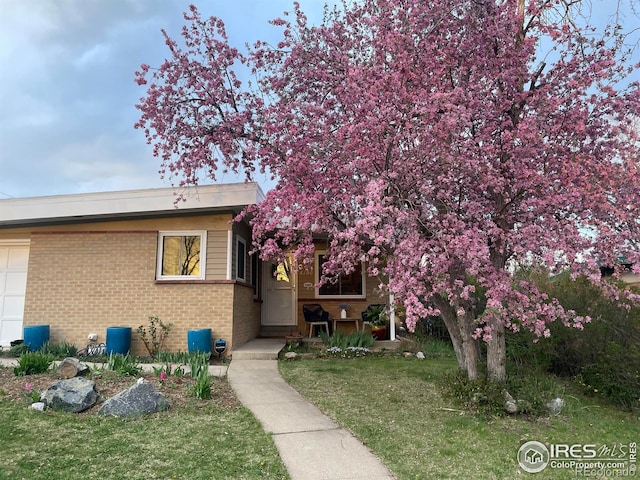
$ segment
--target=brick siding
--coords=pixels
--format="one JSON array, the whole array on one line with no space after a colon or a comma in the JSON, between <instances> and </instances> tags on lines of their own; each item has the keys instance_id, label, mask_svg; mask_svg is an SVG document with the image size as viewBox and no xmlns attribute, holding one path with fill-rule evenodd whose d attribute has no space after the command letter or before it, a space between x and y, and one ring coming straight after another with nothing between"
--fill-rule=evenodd
<instances>
[{"instance_id":1,"label":"brick siding","mask_svg":"<svg viewBox=\"0 0 640 480\"><path fill-rule=\"evenodd\" d=\"M121 231L95 232L40 233L32 235L24 319L24 325L50 324L52 344L65 340L80 347L88 343L87 334L98 333L98 342L106 342L106 328L112 326L132 326L132 354L146 354L146 349L135 331L139 325L148 325L148 317L155 314L166 323L174 323L164 349L171 351L187 351L187 333L189 329L212 328L214 339L226 338L230 350L236 338L241 342L247 341L255 330L255 318L260 319L253 306L244 301L234 300L234 290L248 291L251 298L252 289L236 287L232 282L216 281L197 283L161 283L155 281L157 231ZM234 336L233 321L235 308L237 321L250 323L238 326L239 333Z\"/></svg>"}]
</instances>

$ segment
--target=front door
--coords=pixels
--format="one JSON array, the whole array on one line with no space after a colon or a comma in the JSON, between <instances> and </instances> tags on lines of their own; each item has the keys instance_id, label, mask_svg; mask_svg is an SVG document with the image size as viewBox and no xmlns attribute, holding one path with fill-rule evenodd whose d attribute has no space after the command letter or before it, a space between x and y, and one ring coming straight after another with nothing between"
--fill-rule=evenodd
<instances>
[{"instance_id":1,"label":"front door","mask_svg":"<svg viewBox=\"0 0 640 480\"><path fill-rule=\"evenodd\" d=\"M21 244L17 242L7 242L5 244L0 243L0 346L9 346L10 342L22 338L23 316L26 289L29 253L29 244L25 242Z\"/></svg>"},{"instance_id":2,"label":"front door","mask_svg":"<svg viewBox=\"0 0 640 480\"><path fill-rule=\"evenodd\" d=\"M296 271L291 267L291 263L289 259L283 262L265 262L263 270L263 284L265 288L265 293L264 302L262 310L262 325L267 326L292 326L297 324L296 313Z\"/></svg>"}]
</instances>

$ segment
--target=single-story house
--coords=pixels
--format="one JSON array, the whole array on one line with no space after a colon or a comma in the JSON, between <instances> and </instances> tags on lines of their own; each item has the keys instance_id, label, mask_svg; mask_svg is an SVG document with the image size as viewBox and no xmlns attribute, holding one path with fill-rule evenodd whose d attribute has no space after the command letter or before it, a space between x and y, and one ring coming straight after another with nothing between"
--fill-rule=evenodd
<instances>
[{"instance_id":1,"label":"single-story house","mask_svg":"<svg viewBox=\"0 0 640 480\"><path fill-rule=\"evenodd\" d=\"M211 328L213 338L227 340L228 352L258 336L283 336L292 331L309 332L302 313L304 303L319 303L334 316L339 316L339 304L350 304L349 316L359 317L369 303L385 303L375 292L378 281L366 277L363 269L322 288L317 288L319 266L322 261L322 249L317 250L314 271L298 272L286 265L260 261L250 254L251 234L250 225L231 221L244 207L261 201L265 195L255 182L192 187L184 191L184 201L176 201L175 190L170 188L7 199L0 200L0 346L8 346L11 341L21 339L26 326L49 325L51 343L65 341L80 347L87 346L89 334L98 334L97 342L105 342L107 327L130 326L133 331L131 349L134 354L147 353L135 330L141 325L148 326L149 316L158 316L163 322L174 324L164 347L170 351L186 351L188 330Z\"/></svg>"}]
</instances>

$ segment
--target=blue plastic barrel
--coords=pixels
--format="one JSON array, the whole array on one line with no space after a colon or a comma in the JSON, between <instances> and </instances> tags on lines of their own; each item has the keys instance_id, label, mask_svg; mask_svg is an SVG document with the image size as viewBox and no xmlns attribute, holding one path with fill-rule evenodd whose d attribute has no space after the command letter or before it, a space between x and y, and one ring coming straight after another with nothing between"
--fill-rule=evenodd
<instances>
[{"instance_id":1,"label":"blue plastic barrel","mask_svg":"<svg viewBox=\"0 0 640 480\"><path fill-rule=\"evenodd\" d=\"M211 353L211 343L212 333L210 328L205 328L207 329L188 330L187 334L188 346L188 353L198 352L207 353Z\"/></svg>"},{"instance_id":2,"label":"blue plastic barrel","mask_svg":"<svg viewBox=\"0 0 640 480\"><path fill-rule=\"evenodd\" d=\"M42 345L49 341L50 335L50 325L35 325L33 326L25 326L23 329L23 334L24 344L28 345L31 351L36 351L40 349Z\"/></svg>"},{"instance_id":3,"label":"blue plastic barrel","mask_svg":"<svg viewBox=\"0 0 640 480\"><path fill-rule=\"evenodd\" d=\"M131 339L132 327L108 327L106 330L106 354L109 355L113 353L125 355L129 352L131 344Z\"/></svg>"}]
</instances>

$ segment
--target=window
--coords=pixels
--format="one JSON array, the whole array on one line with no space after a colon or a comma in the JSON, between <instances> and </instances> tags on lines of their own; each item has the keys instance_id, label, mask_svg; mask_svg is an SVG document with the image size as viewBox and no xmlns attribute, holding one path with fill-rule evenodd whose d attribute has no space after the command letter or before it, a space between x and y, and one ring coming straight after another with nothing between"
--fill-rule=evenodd
<instances>
[{"instance_id":1,"label":"window","mask_svg":"<svg viewBox=\"0 0 640 480\"><path fill-rule=\"evenodd\" d=\"M328 281L319 288L316 288L316 297L337 297L364 298L365 286L364 270L361 265L358 265L353 272L347 275L341 275L333 281ZM316 254L316 284L320 280L323 266L326 261L325 255L321 254Z\"/></svg>"},{"instance_id":2,"label":"window","mask_svg":"<svg viewBox=\"0 0 640 480\"><path fill-rule=\"evenodd\" d=\"M236 239L236 279L239 280L246 281L246 243L243 238L238 236Z\"/></svg>"},{"instance_id":3,"label":"window","mask_svg":"<svg viewBox=\"0 0 640 480\"><path fill-rule=\"evenodd\" d=\"M205 279L205 271L206 232L202 231L187 231L183 232L159 232L157 279Z\"/></svg>"}]
</instances>

